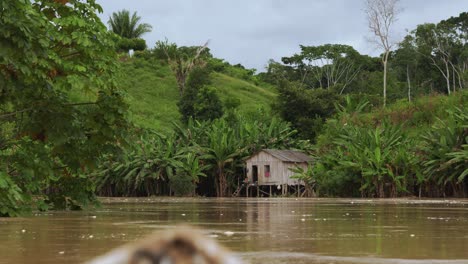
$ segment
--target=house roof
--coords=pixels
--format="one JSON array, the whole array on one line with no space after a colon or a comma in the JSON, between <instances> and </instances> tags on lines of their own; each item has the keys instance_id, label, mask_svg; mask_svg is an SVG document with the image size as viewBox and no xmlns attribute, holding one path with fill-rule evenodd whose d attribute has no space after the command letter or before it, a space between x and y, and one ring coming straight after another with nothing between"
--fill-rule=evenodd
<instances>
[{"instance_id":1,"label":"house roof","mask_svg":"<svg viewBox=\"0 0 468 264\"><path fill-rule=\"evenodd\" d=\"M284 150L268 149L264 149L263 151L269 154L282 161L287 162L309 162L313 160L312 157L309 156L304 153L298 151L290 150Z\"/></svg>"}]
</instances>

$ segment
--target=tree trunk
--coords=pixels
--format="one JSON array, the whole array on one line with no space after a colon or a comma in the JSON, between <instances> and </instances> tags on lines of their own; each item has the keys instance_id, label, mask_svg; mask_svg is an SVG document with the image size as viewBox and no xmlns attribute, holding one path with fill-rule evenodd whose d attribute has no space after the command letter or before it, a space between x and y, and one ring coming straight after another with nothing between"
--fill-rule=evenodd
<instances>
[{"instance_id":1,"label":"tree trunk","mask_svg":"<svg viewBox=\"0 0 468 264\"><path fill-rule=\"evenodd\" d=\"M450 86L450 71L448 65L447 61L446 63L445 61L446 69L446 77L447 87L448 95L452 94L451 93Z\"/></svg>"},{"instance_id":2,"label":"tree trunk","mask_svg":"<svg viewBox=\"0 0 468 264\"><path fill-rule=\"evenodd\" d=\"M456 92L456 78L455 78L456 76L454 67L452 65L452 86L453 92Z\"/></svg>"},{"instance_id":3,"label":"tree trunk","mask_svg":"<svg viewBox=\"0 0 468 264\"><path fill-rule=\"evenodd\" d=\"M383 107L386 107L386 103L387 95L386 97L387 85L387 65L389 53L391 51L387 50L385 53L383 61L384 70L383 85Z\"/></svg>"},{"instance_id":4,"label":"tree trunk","mask_svg":"<svg viewBox=\"0 0 468 264\"><path fill-rule=\"evenodd\" d=\"M220 164L219 167L218 175L219 185L218 197L224 197L226 193L226 176L224 172L224 165Z\"/></svg>"},{"instance_id":5,"label":"tree trunk","mask_svg":"<svg viewBox=\"0 0 468 264\"><path fill-rule=\"evenodd\" d=\"M409 65L407 65L407 75L408 91L408 99L410 103L411 101L411 85L409 71Z\"/></svg>"},{"instance_id":6,"label":"tree trunk","mask_svg":"<svg viewBox=\"0 0 468 264\"><path fill-rule=\"evenodd\" d=\"M378 181L378 192L377 197L380 198L385 198L384 182L382 181Z\"/></svg>"},{"instance_id":7,"label":"tree trunk","mask_svg":"<svg viewBox=\"0 0 468 264\"><path fill-rule=\"evenodd\" d=\"M177 82L179 90L179 93L181 97L182 97L185 90L185 84L186 76L184 74L180 73L176 75Z\"/></svg>"},{"instance_id":8,"label":"tree trunk","mask_svg":"<svg viewBox=\"0 0 468 264\"><path fill-rule=\"evenodd\" d=\"M216 171L217 175L215 173L214 178L215 188L217 197L221 196L220 195L220 189L219 185L220 185L219 175L218 171Z\"/></svg>"},{"instance_id":9,"label":"tree trunk","mask_svg":"<svg viewBox=\"0 0 468 264\"><path fill-rule=\"evenodd\" d=\"M224 197L225 195L226 185L225 183L226 181L224 172L221 172L219 176L220 178L220 192L219 197Z\"/></svg>"}]
</instances>

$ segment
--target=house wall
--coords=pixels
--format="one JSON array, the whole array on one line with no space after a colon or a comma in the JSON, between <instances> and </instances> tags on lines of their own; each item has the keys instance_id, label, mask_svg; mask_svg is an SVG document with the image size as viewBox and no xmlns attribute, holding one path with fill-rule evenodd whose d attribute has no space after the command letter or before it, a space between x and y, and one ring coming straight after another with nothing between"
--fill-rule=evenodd
<instances>
[{"instance_id":1,"label":"house wall","mask_svg":"<svg viewBox=\"0 0 468 264\"><path fill-rule=\"evenodd\" d=\"M258 167L258 184L261 185L282 185L280 184L296 185L299 181L290 178L294 173L288 169L291 168L300 167L307 168L307 163L299 163L299 164L284 162L267 153L262 151L255 155L250 158L246 161L246 165L248 170L247 175L249 182L253 182L253 175L252 166L257 165ZM270 165L270 177L265 177L265 165Z\"/></svg>"},{"instance_id":2,"label":"house wall","mask_svg":"<svg viewBox=\"0 0 468 264\"><path fill-rule=\"evenodd\" d=\"M300 167L306 170L307 170L308 164L306 163L293 163L287 162L289 163L283 162L283 181L289 185L296 185L300 183L297 179L293 179L290 177L296 174L289 169Z\"/></svg>"}]
</instances>

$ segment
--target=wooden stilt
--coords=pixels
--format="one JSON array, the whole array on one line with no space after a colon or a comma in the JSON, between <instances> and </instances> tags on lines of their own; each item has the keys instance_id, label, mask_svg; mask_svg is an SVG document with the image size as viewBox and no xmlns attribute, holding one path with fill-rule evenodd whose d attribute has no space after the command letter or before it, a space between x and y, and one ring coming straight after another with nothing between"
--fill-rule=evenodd
<instances>
[{"instance_id":1,"label":"wooden stilt","mask_svg":"<svg viewBox=\"0 0 468 264\"><path fill-rule=\"evenodd\" d=\"M269 185L269 197L273 196L272 195L272 187L273 186Z\"/></svg>"},{"instance_id":2,"label":"wooden stilt","mask_svg":"<svg viewBox=\"0 0 468 264\"><path fill-rule=\"evenodd\" d=\"M257 199L259 197L260 189L260 187L257 183Z\"/></svg>"}]
</instances>

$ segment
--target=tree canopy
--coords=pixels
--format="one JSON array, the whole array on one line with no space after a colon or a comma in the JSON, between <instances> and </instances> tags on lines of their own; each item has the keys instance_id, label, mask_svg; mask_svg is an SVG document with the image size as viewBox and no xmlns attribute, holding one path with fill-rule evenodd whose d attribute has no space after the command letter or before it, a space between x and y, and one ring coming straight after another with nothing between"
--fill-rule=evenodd
<instances>
[{"instance_id":1,"label":"tree canopy","mask_svg":"<svg viewBox=\"0 0 468 264\"><path fill-rule=\"evenodd\" d=\"M123 137L127 124L125 112L127 108L115 79L118 68L112 37L95 13L102 9L94 0L81 1L71 0L66 5L59 2L18 0L2 2L2 14L0 18L0 105L0 202L0 215L13 215L36 204L42 208L50 206L57 208L85 205L94 198L94 185L85 175L97 166L97 158L100 154L115 150L116 144L124 142ZM77 101L75 95L86 92L92 100L86 101Z\"/></svg>"},{"instance_id":2,"label":"tree canopy","mask_svg":"<svg viewBox=\"0 0 468 264\"><path fill-rule=\"evenodd\" d=\"M124 9L120 11L114 12L109 18L108 23L110 27L112 32L124 38L132 39L135 38L140 38L143 34L151 32L152 28L151 24L144 23L140 23L141 19L135 11L131 16L129 11Z\"/></svg>"}]
</instances>

